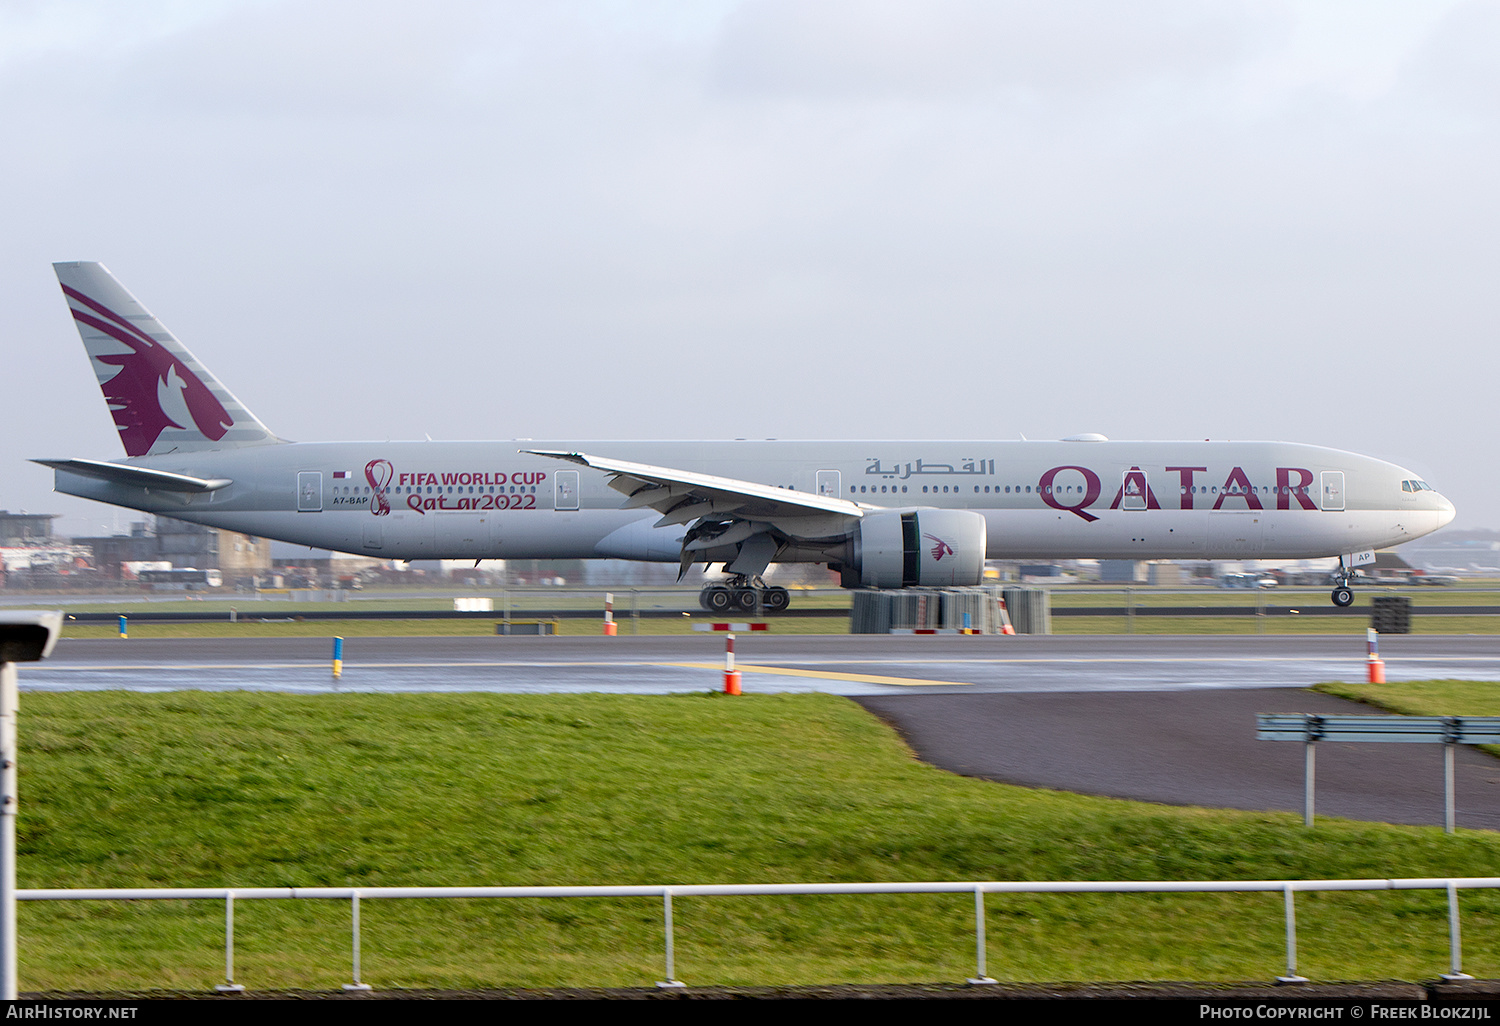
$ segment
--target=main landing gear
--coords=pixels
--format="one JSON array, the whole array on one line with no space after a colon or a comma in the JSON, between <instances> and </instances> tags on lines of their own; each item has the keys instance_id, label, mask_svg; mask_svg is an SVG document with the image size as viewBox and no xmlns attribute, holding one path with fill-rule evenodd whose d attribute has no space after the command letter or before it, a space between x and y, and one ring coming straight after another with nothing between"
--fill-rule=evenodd
<instances>
[{"instance_id":1,"label":"main landing gear","mask_svg":"<svg viewBox=\"0 0 1500 1026\"><path fill-rule=\"evenodd\" d=\"M708 585L700 593L700 606L711 613L728 613L734 611L753 614L758 606L767 613L782 612L788 608L790 600L788 589L777 587L767 587L761 578L736 574L721 584Z\"/></svg>"},{"instance_id":2,"label":"main landing gear","mask_svg":"<svg viewBox=\"0 0 1500 1026\"><path fill-rule=\"evenodd\" d=\"M1342 608L1352 605L1354 598L1351 585L1353 574L1353 569L1345 565L1343 557L1340 557L1339 567L1332 577L1336 585L1331 594L1333 605Z\"/></svg>"}]
</instances>

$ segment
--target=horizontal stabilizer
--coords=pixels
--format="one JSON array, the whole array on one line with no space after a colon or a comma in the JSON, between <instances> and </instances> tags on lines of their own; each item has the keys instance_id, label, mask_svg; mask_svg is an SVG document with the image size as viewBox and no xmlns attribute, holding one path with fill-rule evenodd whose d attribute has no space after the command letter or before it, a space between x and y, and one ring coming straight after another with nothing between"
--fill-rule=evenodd
<instances>
[{"instance_id":1,"label":"horizontal stabilizer","mask_svg":"<svg viewBox=\"0 0 1500 1026\"><path fill-rule=\"evenodd\" d=\"M37 459L31 461L56 470L127 486L188 493L204 493L221 489L233 483L231 479L219 478L209 479L115 463L80 459L64 460Z\"/></svg>"}]
</instances>

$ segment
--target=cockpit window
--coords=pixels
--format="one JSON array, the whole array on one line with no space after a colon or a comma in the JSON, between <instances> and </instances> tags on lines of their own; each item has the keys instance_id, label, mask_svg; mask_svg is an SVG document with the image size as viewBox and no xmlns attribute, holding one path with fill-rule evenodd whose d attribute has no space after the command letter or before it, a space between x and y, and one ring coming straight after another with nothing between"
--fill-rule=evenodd
<instances>
[{"instance_id":1,"label":"cockpit window","mask_svg":"<svg viewBox=\"0 0 1500 1026\"><path fill-rule=\"evenodd\" d=\"M1433 490L1426 482L1419 480L1403 480L1402 485L1403 491L1408 492L1430 491Z\"/></svg>"}]
</instances>

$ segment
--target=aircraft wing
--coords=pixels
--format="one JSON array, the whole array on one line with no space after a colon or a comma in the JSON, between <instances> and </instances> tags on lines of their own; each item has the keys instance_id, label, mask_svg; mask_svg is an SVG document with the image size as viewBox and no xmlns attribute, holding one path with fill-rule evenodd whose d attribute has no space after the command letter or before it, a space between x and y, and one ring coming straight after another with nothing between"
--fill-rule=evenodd
<instances>
[{"instance_id":1,"label":"aircraft wing","mask_svg":"<svg viewBox=\"0 0 1500 1026\"><path fill-rule=\"evenodd\" d=\"M110 462L81 459L59 460L35 459L33 462L61 471L123 485L184 493L201 493L215 491L233 483L231 479L219 478L208 479Z\"/></svg>"},{"instance_id":2,"label":"aircraft wing","mask_svg":"<svg viewBox=\"0 0 1500 1026\"><path fill-rule=\"evenodd\" d=\"M650 508L664 514L656 526L684 524L700 518L767 523L794 537L829 537L846 534L870 507L845 499L780 488L745 481L593 456L577 452L525 450L531 454L560 459L602 471L611 476L610 487L628 496L622 508Z\"/></svg>"}]
</instances>

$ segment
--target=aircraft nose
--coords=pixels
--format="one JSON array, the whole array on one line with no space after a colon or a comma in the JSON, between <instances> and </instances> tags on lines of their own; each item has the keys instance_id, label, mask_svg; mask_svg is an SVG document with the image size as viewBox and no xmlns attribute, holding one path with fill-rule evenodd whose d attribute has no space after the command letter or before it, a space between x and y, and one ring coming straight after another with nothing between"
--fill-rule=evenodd
<instances>
[{"instance_id":1,"label":"aircraft nose","mask_svg":"<svg viewBox=\"0 0 1500 1026\"><path fill-rule=\"evenodd\" d=\"M1455 508L1451 502L1445 498L1441 498L1440 505L1437 512L1437 526L1440 528L1445 526L1452 522L1456 514Z\"/></svg>"}]
</instances>

